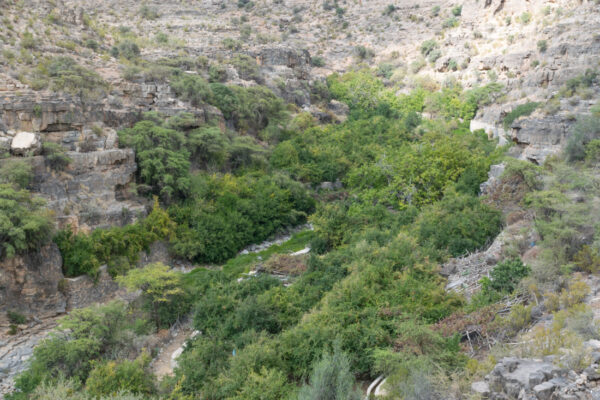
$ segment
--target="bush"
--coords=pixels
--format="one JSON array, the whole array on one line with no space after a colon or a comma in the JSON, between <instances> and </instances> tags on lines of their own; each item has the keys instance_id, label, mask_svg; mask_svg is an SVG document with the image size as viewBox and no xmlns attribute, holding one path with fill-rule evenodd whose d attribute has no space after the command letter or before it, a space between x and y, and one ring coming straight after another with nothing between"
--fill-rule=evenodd
<instances>
[{"instance_id":1,"label":"bush","mask_svg":"<svg viewBox=\"0 0 600 400\"><path fill-rule=\"evenodd\" d=\"M420 49L421 53L424 57L428 57L430 53L439 47L438 43L435 40L432 39L425 41L421 44L421 48Z\"/></svg>"},{"instance_id":2,"label":"bush","mask_svg":"<svg viewBox=\"0 0 600 400\"><path fill-rule=\"evenodd\" d=\"M536 102L529 102L516 107L509 113L504 117L503 123L504 129L510 129L514 121L519 118L523 116L529 116L539 107L540 103Z\"/></svg>"},{"instance_id":3,"label":"bush","mask_svg":"<svg viewBox=\"0 0 600 400\"><path fill-rule=\"evenodd\" d=\"M71 94L80 96L83 98L96 98L104 95L108 87L107 83L97 73L79 65L74 59L66 56L59 56L44 61L39 64L34 72L33 79L39 82L46 81L40 88L44 88L50 85L50 89L56 91L65 91Z\"/></svg>"},{"instance_id":4,"label":"bush","mask_svg":"<svg viewBox=\"0 0 600 400\"><path fill-rule=\"evenodd\" d=\"M394 13L397 9L397 7L393 4L389 4L384 10L382 14L388 16Z\"/></svg>"},{"instance_id":5,"label":"bush","mask_svg":"<svg viewBox=\"0 0 600 400\"><path fill-rule=\"evenodd\" d=\"M530 13L528 12L523 12L520 17L520 20L522 24L528 24L531 20L532 17Z\"/></svg>"},{"instance_id":6,"label":"bush","mask_svg":"<svg viewBox=\"0 0 600 400\"><path fill-rule=\"evenodd\" d=\"M44 207L45 203L42 199L33 197L27 190L16 189L10 184L0 184L0 259L11 258L18 254L37 250L48 242L53 229L53 225L48 210Z\"/></svg>"},{"instance_id":7,"label":"bush","mask_svg":"<svg viewBox=\"0 0 600 400\"><path fill-rule=\"evenodd\" d=\"M311 57L311 62L313 66L318 67L322 67L325 65L325 61L323 57L319 56L313 56L315 57Z\"/></svg>"},{"instance_id":8,"label":"bush","mask_svg":"<svg viewBox=\"0 0 600 400\"><path fill-rule=\"evenodd\" d=\"M231 50L235 50L237 51L241 49L243 44L241 41L231 38L224 38L222 42L223 46L227 49Z\"/></svg>"},{"instance_id":9,"label":"bush","mask_svg":"<svg viewBox=\"0 0 600 400\"><path fill-rule=\"evenodd\" d=\"M467 252L479 249L491 240L500 232L502 219L499 211L481 203L477 197L459 194L449 191L440 202L424 211L417 222L419 242L425 245L430 245L440 249L446 249L454 257L463 255Z\"/></svg>"},{"instance_id":10,"label":"bush","mask_svg":"<svg viewBox=\"0 0 600 400\"><path fill-rule=\"evenodd\" d=\"M30 184L33 177L33 169L31 163L24 160L11 159L4 162L0 165L0 183L17 185L16 186L21 189L26 189Z\"/></svg>"},{"instance_id":11,"label":"bush","mask_svg":"<svg viewBox=\"0 0 600 400\"><path fill-rule=\"evenodd\" d=\"M144 353L134 361L124 360L119 362L113 361L99 362L95 363L86 381L86 391L95 398L114 394L121 391L144 395L148 396L154 393L153 374L147 370L152 357Z\"/></svg>"},{"instance_id":12,"label":"bush","mask_svg":"<svg viewBox=\"0 0 600 400\"><path fill-rule=\"evenodd\" d=\"M63 149L59 144L51 142L44 142L42 146L42 153L45 157L46 161L53 170L58 171L63 171L70 163L72 161L71 158L66 155Z\"/></svg>"},{"instance_id":13,"label":"bush","mask_svg":"<svg viewBox=\"0 0 600 400\"><path fill-rule=\"evenodd\" d=\"M66 276L71 277L87 274L93 277L97 276L100 264L107 264L109 273L113 276L126 272L129 268L137 262L140 252L147 249L154 241L170 239L174 233L175 226L165 211L160 208L155 198L154 208L145 220L122 227L115 227L107 229L97 229L88 235L84 233L74 234L71 229L65 229L58 232L54 239L60 250L63 258L63 272Z\"/></svg>"},{"instance_id":14,"label":"bush","mask_svg":"<svg viewBox=\"0 0 600 400\"><path fill-rule=\"evenodd\" d=\"M374 56L374 51L362 45L361 45L354 47L354 51L357 57L362 60L366 59L371 58Z\"/></svg>"},{"instance_id":15,"label":"bush","mask_svg":"<svg viewBox=\"0 0 600 400\"><path fill-rule=\"evenodd\" d=\"M596 163L600 162L600 139L594 139L585 145L585 158L586 162L591 163Z\"/></svg>"},{"instance_id":16,"label":"bush","mask_svg":"<svg viewBox=\"0 0 600 400\"><path fill-rule=\"evenodd\" d=\"M237 71L241 79L246 80L252 80L259 81L261 77L258 65L255 59L247 55L242 54L238 54L232 58L229 62Z\"/></svg>"},{"instance_id":17,"label":"bush","mask_svg":"<svg viewBox=\"0 0 600 400\"><path fill-rule=\"evenodd\" d=\"M152 187L152 193L160 196L163 200L168 202L180 198L184 198L189 192L191 183L189 174L190 162L190 155L187 145L187 139L184 133L160 126L150 121L140 121L132 128L128 128L118 132L120 145L124 147L132 147L135 151L139 168L138 173L141 182Z\"/></svg>"},{"instance_id":18,"label":"bush","mask_svg":"<svg viewBox=\"0 0 600 400\"><path fill-rule=\"evenodd\" d=\"M310 378L310 383L302 387L298 396L298 400L357 400L361 399L361 394L355 387L355 380L350 370L350 363L347 355L342 352L338 343L334 348L333 354L326 352L318 362L313 366Z\"/></svg>"},{"instance_id":19,"label":"bush","mask_svg":"<svg viewBox=\"0 0 600 400\"><path fill-rule=\"evenodd\" d=\"M459 24L459 22L457 18L456 17L452 17L447 19L442 23L442 28L447 29L457 27Z\"/></svg>"},{"instance_id":20,"label":"bush","mask_svg":"<svg viewBox=\"0 0 600 400\"><path fill-rule=\"evenodd\" d=\"M157 19L160 16L157 10L148 6L144 4L140 7L139 12L140 16L143 18L151 20Z\"/></svg>"},{"instance_id":21,"label":"bush","mask_svg":"<svg viewBox=\"0 0 600 400\"><path fill-rule=\"evenodd\" d=\"M162 328L167 328L172 324L184 316L189 310L191 305L189 296L183 288L180 272L170 271L168 266L158 263L146 265L143 269L133 269L128 271L127 275L118 277L116 281L131 290L141 290L144 300L158 331Z\"/></svg>"},{"instance_id":22,"label":"bush","mask_svg":"<svg viewBox=\"0 0 600 400\"><path fill-rule=\"evenodd\" d=\"M544 52L546 52L547 48L547 41L545 40L541 40L537 42L537 46L539 51L543 53Z\"/></svg>"},{"instance_id":23,"label":"bush","mask_svg":"<svg viewBox=\"0 0 600 400\"><path fill-rule=\"evenodd\" d=\"M484 292L495 291L504 294L511 294L516 288L519 282L531 272L530 268L523 264L520 259L511 259L499 263L490 271L490 278L484 278L482 282L482 289Z\"/></svg>"},{"instance_id":24,"label":"bush","mask_svg":"<svg viewBox=\"0 0 600 400\"><path fill-rule=\"evenodd\" d=\"M37 41L34 37L32 33L28 31L27 31L23 33L21 40L21 47L25 48L26 49L34 49L37 45Z\"/></svg>"},{"instance_id":25,"label":"bush","mask_svg":"<svg viewBox=\"0 0 600 400\"><path fill-rule=\"evenodd\" d=\"M29 369L15 379L16 390L26 394L32 392L41 383L55 380L61 378L71 378L78 383L83 383L93 367L93 361L98 359L105 355L118 353L123 343L118 339L124 328L126 312L124 303L115 301L104 305L75 310L61 320L56 332L48 338L42 341L35 347Z\"/></svg>"},{"instance_id":26,"label":"bush","mask_svg":"<svg viewBox=\"0 0 600 400\"><path fill-rule=\"evenodd\" d=\"M597 273L600 269L600 255L597 249L588 245L584 245L580 251L575 254L574 259L574 263L579 270L590 273Z\"/></svg>"},{"instance_id":27,"label":"bush","mask_svg":"<svg viewBox=\"0 0 600 400\"><path fill-rule=\"evenodd\" d=\"M129 60L134 60L140 56L140 50L138 45L134 41L127 39L118 44L118 46L111 48L111 54L113 57L117 57L121 56Z\"/></svg>"},{"instance_id":28,"label":"bush","mask_svg":"<svg viewBox=\"0 0 600 400\"><path fill-rule=\"evenodd\" d=\"M462 12L462 5L458 5L458 6L453 7L451 11L453 15L453 16L457 17L461 16Z\"/></svg>"},{"instance_id":29,"label":"bush","mask_svg":"<svg viewBox=\"0 0 600 400\"><path fill-rule=\"evenodd\" d=\"M585 160L586 154L586 146L596 139L600 137L600 118L592 115L593 116L581 116L577 119L577 123L573 127L571 135L567 141L567 144L565 148L566 157L568 161L572 162ZM594 144L589 150L592 151Z\"/></svg>"},{"instance_id":30,"label":"bush","mask_svg":"<svg viewBox=\"0 0 600 400\"><path fill-rule=\"evenodd\" d=\"M190 102L194 106L198 106L209 101L212 97L211 89L207 81L198 75L186 74L175 75L171 80L171 85L176 95L182 99L182 100Z\"/></svg>"},{"instance_id":31,"label":"bush","mask_svg":"<svg viewBox=\"0 0 600 400\"><path fill-rule=\"evenodd\" d=\"M24 324L26 323L27 319L25 316L17 312L8 310L10 311L7 311L7 317L10 323L19 325Z\"/></svg>"}]
</instances>

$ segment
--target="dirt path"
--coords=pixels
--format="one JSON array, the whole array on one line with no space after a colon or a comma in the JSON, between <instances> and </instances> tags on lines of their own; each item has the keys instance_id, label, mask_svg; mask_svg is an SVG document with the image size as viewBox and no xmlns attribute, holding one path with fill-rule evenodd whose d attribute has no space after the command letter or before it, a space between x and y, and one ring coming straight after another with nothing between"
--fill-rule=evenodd
<instances>
[{"instance_id":1,"label":"dirt path","mask_svg":"<svg viewBox=\"0 0 600 400\"><path fill-rule=\"evenodd\" d=\"M159 354L152 364L152 370L158 379L160 379L164 376L173 374L173 368L172 357L173 353L183 346L186 341L193 333L193 328L188 324L177 332L177 336L164 346Z\"/></svg>"}]
</instances>

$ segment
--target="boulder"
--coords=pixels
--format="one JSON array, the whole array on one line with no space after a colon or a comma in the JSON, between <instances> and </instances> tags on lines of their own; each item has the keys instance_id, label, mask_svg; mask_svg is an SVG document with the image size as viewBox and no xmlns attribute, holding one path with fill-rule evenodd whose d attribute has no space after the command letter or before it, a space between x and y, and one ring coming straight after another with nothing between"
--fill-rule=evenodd
<instances>
[{"instance_id":1,"label":"boulder","mask_svg":"<svg viewBox=\"0 0 600 400\"><path fill-rule=\"evenodd\" d=\"M538 400L549 400L556 388L556 385L552 382L548 381L540 384L534 387L533 390Z\"/></svg>"},{"instance_id":2,"label":"boulder","mask_svg":"<svg viewBox=\"0 0 600 400\"><path fill-rule=\"evenodd\" d=\"M19 155L23 156L32 153L35 155L40 153L41 149L41 144L38 137L35 133L27 132L18 132L12 140L11 145L11 151L13 155Z\"/></svg>"},{"instance_id":3,"label":"boulder","mask_svg":"<svg viewBox=\"0 0 600 400\"><path fill-rule=\"evenodd\" d=\"M490 389L489 384L483 381L478 381L480 382L476 382L472 383L471 387L472 391L480 396L485 398L489 396L490 394Z\"/></svg>"}]
</instances>

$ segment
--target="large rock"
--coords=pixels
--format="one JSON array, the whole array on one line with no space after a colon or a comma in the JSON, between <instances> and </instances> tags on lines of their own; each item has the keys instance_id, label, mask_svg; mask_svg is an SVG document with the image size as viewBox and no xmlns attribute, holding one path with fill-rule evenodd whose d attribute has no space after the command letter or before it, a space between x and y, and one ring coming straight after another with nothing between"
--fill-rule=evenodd
<instances>
[{"instance_id":1,"label":"large rock","mask_svg":"<svg viewBox=\"0 0 600 400\"><path fill-rule=\"evenodd\" d=\"M0 261L0 322L8 310L15 311L40 318L57 315L64 312L66 308L66 296L59 291L59 284L64 277L62 271L62 258L56 245L52 243L43 247L36 252L32 252L22 256L17 256L7 260Z\"/></svg>"},{"instance_id":2,"label":"large rock","mask_svg":"<svg viewBox=\"0 0 600 400\"><path fill-rule=\"evenodd\" d=\"M31 157L34 173L34 179L32 185L32 190L47 200L47 206L54 211L60 226L72 224L74 228L83 227L87 229L104 226L120 225L129 222L140 213L145 214L145 207L132 196L127 189L128 185L134 181L136 168L134 151L130 149L111 149L86 153L68 152L71 162L66 170L59 174L47 167L44 157Z\"/></svg>"},{"instance_id":3,"label":"large rock","mask_svg":"<svg viewBox=\"0 0 600 400\"><path fill-rule=\"evenodd\" d=\"M86 307L96 303L102 303L117 298L130 301L139 295L136 293L128 293L125 288L120 288L118 284L112 279L108 273L106 264L101 267L97 280L85 275L74 278L67 278L64 282L64 291L67 296L67 309L74 309Z\"/></svg>"},{"instance_id":4,"label":"large rock","mask_svg":"<svg viewBox=\"0 0 600 400\"><path fill-rule=\"evenodd\" d=\"M27 132L18 132L13 138L11 144L11 151L13 155L34 155L39 153L41 149L41 144L38 137L35 133Z\"/></svg>"}]
</instances>

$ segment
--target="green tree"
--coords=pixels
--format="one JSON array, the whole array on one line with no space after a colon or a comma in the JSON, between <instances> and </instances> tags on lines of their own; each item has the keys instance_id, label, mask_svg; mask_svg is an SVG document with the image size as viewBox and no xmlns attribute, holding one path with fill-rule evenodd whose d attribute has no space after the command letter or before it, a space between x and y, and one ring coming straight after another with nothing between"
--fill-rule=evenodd
<instances>
[{"instance_id":1,"label":"green tree","mask_svg":"<svg viewBox=\"0 0 600 400\"><path fill-rule=\"evenodd\" d=\"M177 272L169 271L169 267L161 263L148 264L144 269L134 269L129 271L127 275L118 277L117 282L132 290L141 290L144 298L150 309L151 315L155 323L157 330L179 318L189 307L187 296L181 280L181 274Z\"/></svg>"},{"instance_id":2,"label":"green tree","mask_svg":"<svg viewBox=\"0 0 600 400\"><path fill-rule=\"evenodd\" d=\"M33 178L33 169L31 164L25 160L14 159L10 159L0 165L0 183L17 185L16 186L21 189L26 189Z\"/></svg>"},{"instance_id":3,"label":"green tree","mask_svg":"<svg viewBox=\"0 0 600 400\"><path fill-rule=\"evenodd\" d=\"M119 132L120 146L135 148L139 169L139 175L142 182L152 188L152 192L159 195L164 201L171 201L179 197L185 197L190 190L190 180L189 173L190 163L189 159L190 154L187 148L187 139L184 133L160 126L151 121L140 121L132 128L125 129Z\"/></svg>"}]
</instances>

